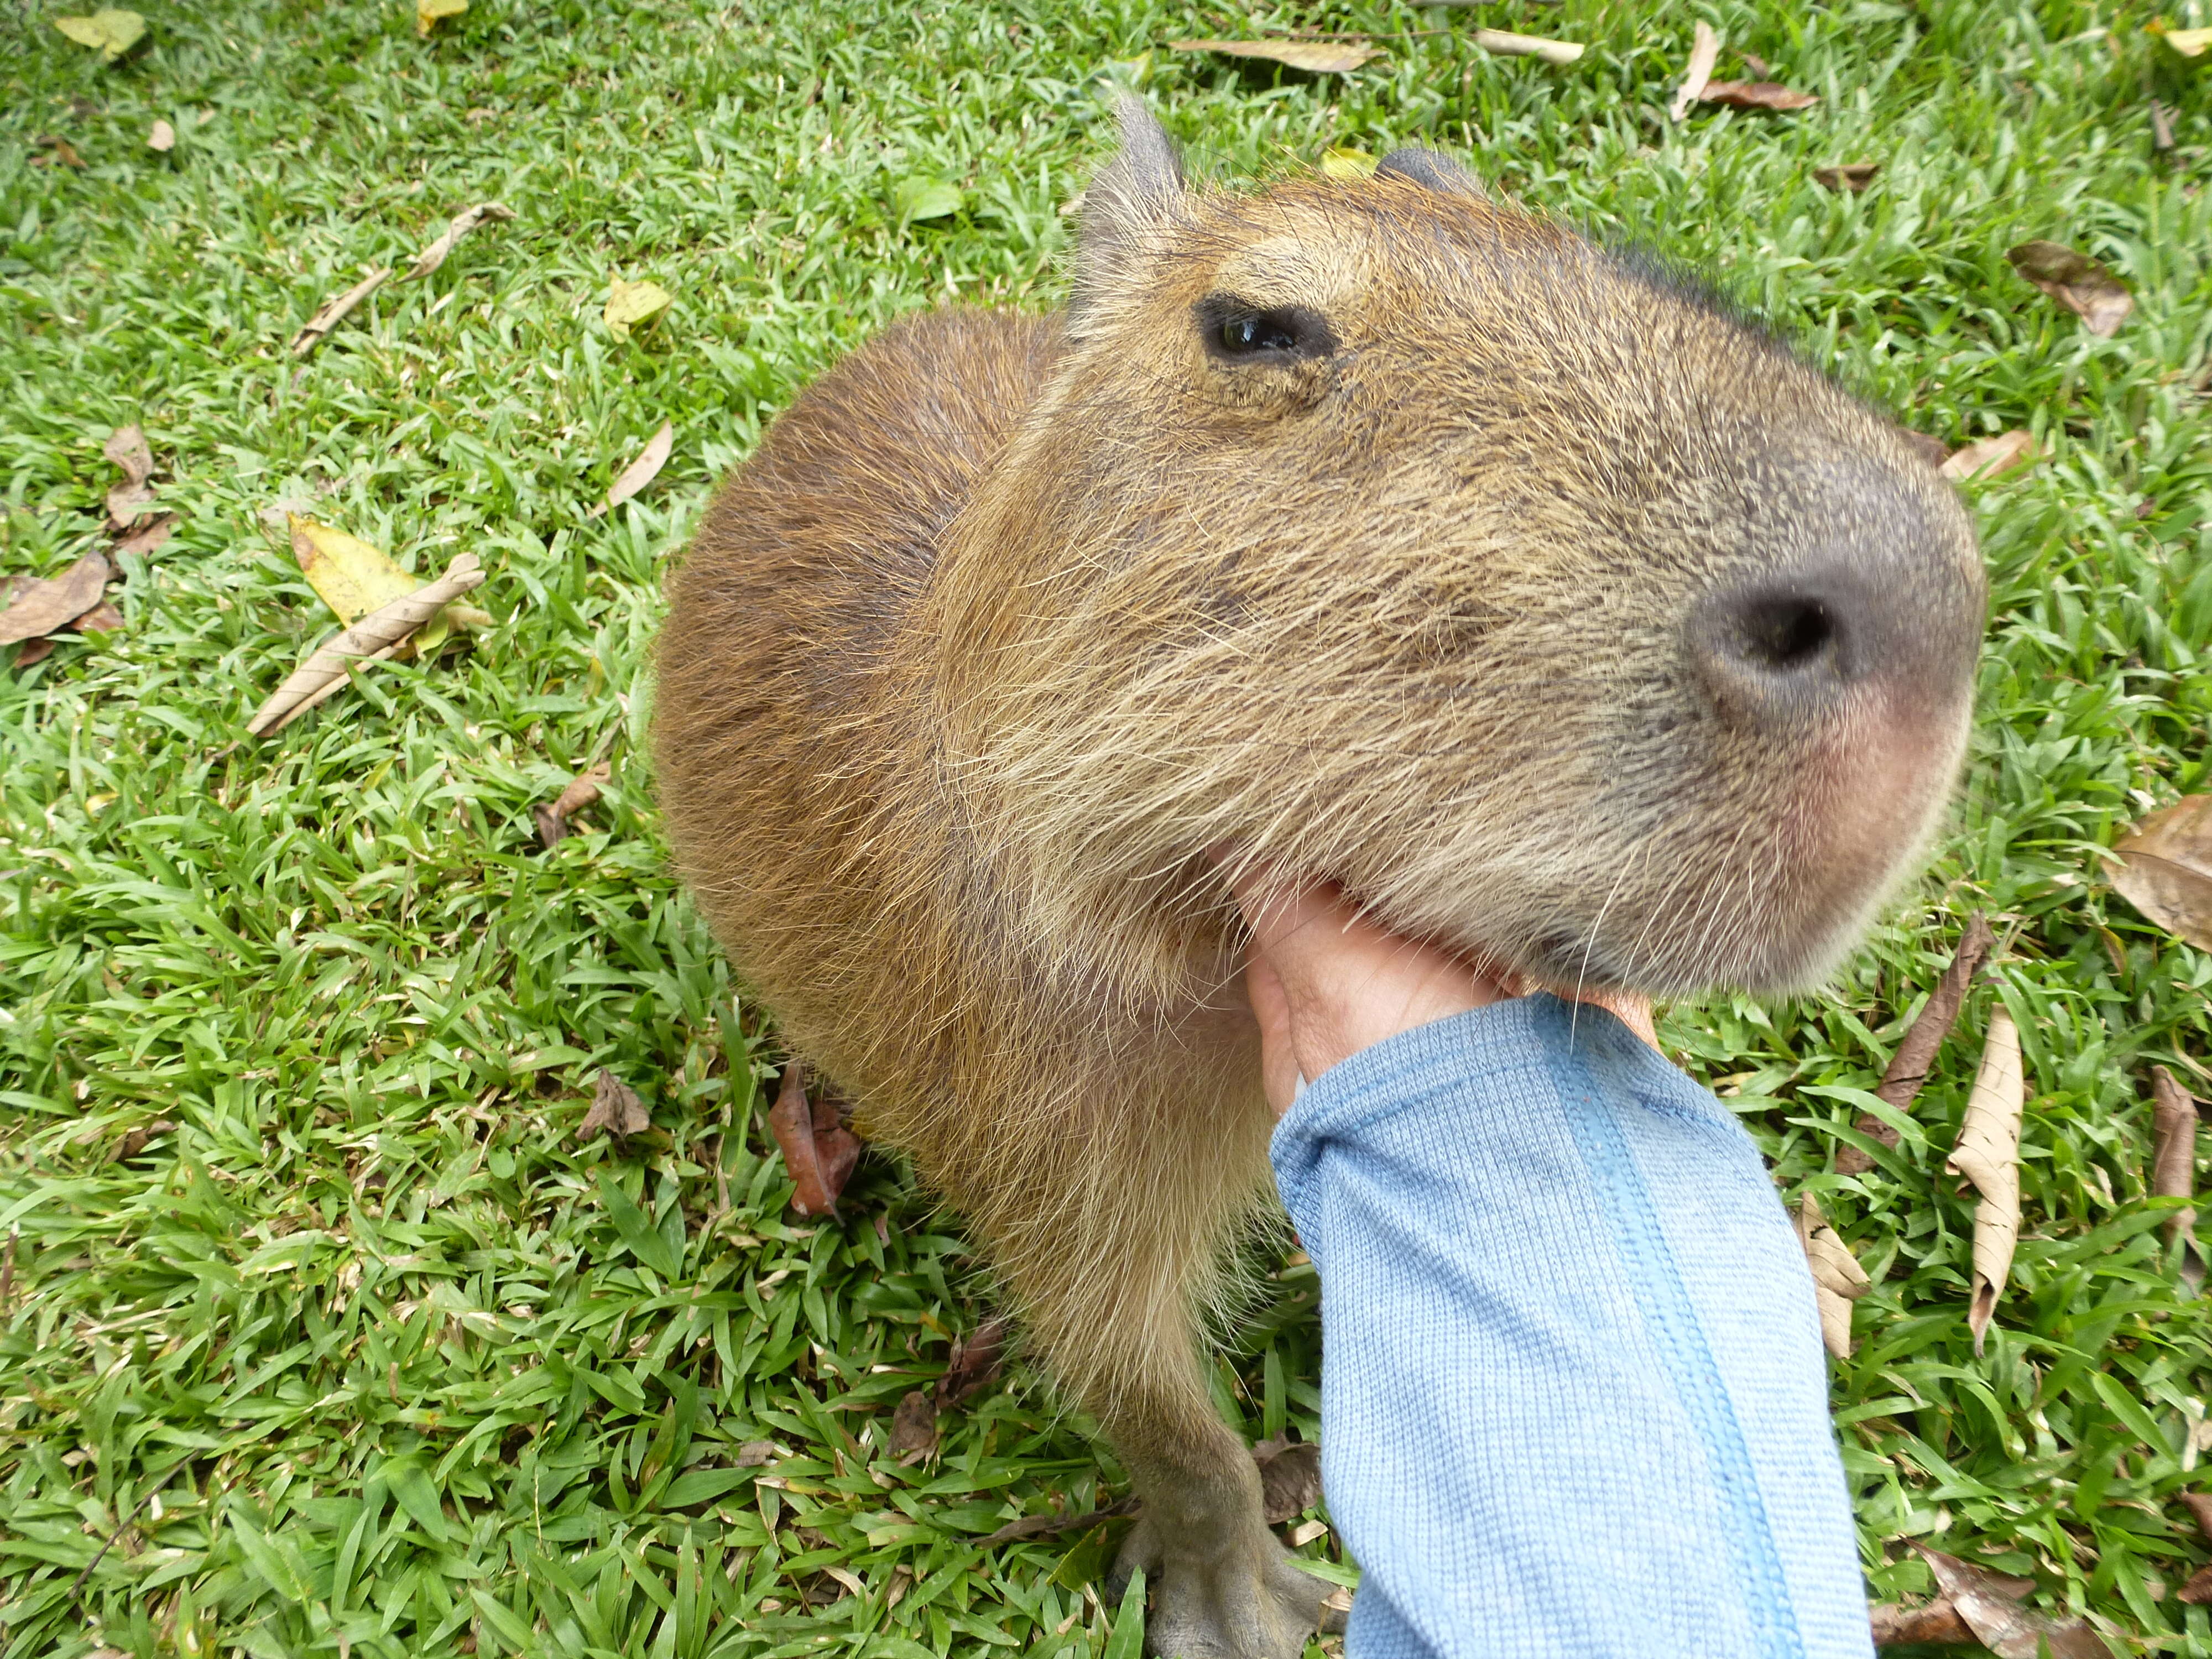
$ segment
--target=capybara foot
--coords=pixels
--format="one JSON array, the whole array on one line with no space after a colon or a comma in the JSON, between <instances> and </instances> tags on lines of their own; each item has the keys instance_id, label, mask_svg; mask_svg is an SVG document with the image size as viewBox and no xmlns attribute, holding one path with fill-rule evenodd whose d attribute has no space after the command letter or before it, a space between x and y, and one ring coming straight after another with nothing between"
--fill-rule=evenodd
<instances>
[{"instance_id":1,"label":"capybara foot","mask_svg":"<svg viewBox=\"0 0 2212 1659\"><path fill-rule=\"evenodd\" d=\"M1323 1606L1336 1587L1299 1570L1271 1534L1261 1529L1224 1549L1214 1540L1206 1547L1168 1539L1142 1517L1120 1552L1109 1588L1115 1599L1136 1570L1146 1571L1151 1592L1145 1651L1158 1659L1299 1659L1316 1632L1341 1631L1344 1616L1340 1607Z\"/></svg>"}]
</instances>

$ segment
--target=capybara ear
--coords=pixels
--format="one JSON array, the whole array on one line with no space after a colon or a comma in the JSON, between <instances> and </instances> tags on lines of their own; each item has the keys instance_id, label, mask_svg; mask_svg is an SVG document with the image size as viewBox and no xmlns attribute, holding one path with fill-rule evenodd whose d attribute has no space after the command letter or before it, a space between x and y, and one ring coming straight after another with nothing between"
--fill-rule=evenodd
<instances>
[{"instance_id":1,"label":"capybara ear","mask_svg":"<svg viewBox=\"0 0 2212 1659\"><path fill-rule=\"evenodd\" d=\"M1091 182L1084 198L1068 320L1070 332L1080 336L1114 308L1117 295L1164 228L1176 220L1186 185L1179 154L1148 106L1137 98L1125 97L1117 104L1122 147L1115 158Z\"/></svg>"},{"instance_id":2,"label":"capybara ear","mask_svg":"<svg viewBox=\"0 0 2212 1659\"><path fill-rule=\"evenodd\" d=\"M1475 176L1456 161L1442 152L1418 146L1406 146L1388 153L1376 165L1376 174L1396 176L1441 192L1460 194L1486 200L1487 197Z\"/></svg>"}]
</instances>

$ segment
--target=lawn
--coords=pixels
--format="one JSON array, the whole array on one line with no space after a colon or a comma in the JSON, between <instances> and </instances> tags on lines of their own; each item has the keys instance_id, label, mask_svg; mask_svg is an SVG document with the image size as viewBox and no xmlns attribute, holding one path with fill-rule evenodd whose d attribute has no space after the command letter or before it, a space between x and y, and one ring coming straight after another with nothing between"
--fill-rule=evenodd
<instances>
[{"instance_id":1,"label":"lawn","mask_svg":"<svg viewBox=\"0 0 2212 1659\"><path fill-rule=\"evenodd\" d=\"M2167 938L2106 885L2104 849L2147 810L2204 785L2212 678L2212 472L2200 453L2212 364L2212 124L2201 76L2127 7L2014 2L1308 6L1247 15L1149 3L477 0L423 39L404 1L145 0L149 40L112 67L59 34L40 0L0 21L0 576L51 574L99 547L111 432L143 426L172 539L120 560L119 623L0 674L0 1655L783 1655L1104 1654L1115 1617L1096 1582L1113 1526L984 1546L1012 1518L1111 1504L1122 1478L1020 1363L942 1418L933 1458L890 1455L891 1413L993 1310L982 1263L895 1159L868 1156L836 1221L798 1217L763 1115L781 1052L665 871L642 743L659 580L712 484L801 384L896 314L941 302L1054 303L1076 192L1110 141L1110 96L1139 85L1207 175L1245 179L1415 139L1462 152L1499 191L1695 264L1899 419L1950 444L2029 428L2038 464L1971 489L1994 585L1973 758L1940 857L1830 994L1775 1006L1719 996L1666 1011L1665 1042L1744 1114L1790 1200L1812 1192L1875 1278L1833 1393L1875 1595L1911 1600L1931 1583L1912 1540L2035 1578L2038 1606L2087 1614L2148 1651L2212 1656L2212 1610L2177 1598L2207 1553L2175 1494L2211 1482L2212 1314L2186 1297L2147 1180L2153 1063L2212 1095L2212 957ZM464 550L482 557L490 626L440 662L392 662L270 740L244 735L253 707L333 623L289 550L286 507L369 540L425 579ZM1942 1173L1990 1009L2015 1015L2029 1060L2022 1239L1981 1358L1965 1326L1973 1198ZM2009 942L1940 1059L1904 1143L1863 1176L1834 1171L1863 1100L1975 908ZM1316 1284L1291 1257L1218 1369L1219 1398L1252 1435L1317 1431ZM1665 118L1698 16L1817 106ZM2133 290L2134 314L2101 339L2015 274L2004 251L2039 237L2093 252ZM1341 76L1169 52L1170 40L1294 27L1369 31L1389 55ZM510 205L425 279L390 281L303 360L287 343L318 304L488 199ZM601 755L612 781L568 839L542 848L531 812ZM602 1068L642 1095L653 1127L623 1142L577 1135ZM659 479L611 514L587 511L665 419L675 448ZM1586 41L1571 68L1477 50L1478 24ZM659 283L673 305L623 339L601 317L615 280ZM1863 194L1823 187L1815 167L1880 161Z\"/></svg>"}]
</instances>

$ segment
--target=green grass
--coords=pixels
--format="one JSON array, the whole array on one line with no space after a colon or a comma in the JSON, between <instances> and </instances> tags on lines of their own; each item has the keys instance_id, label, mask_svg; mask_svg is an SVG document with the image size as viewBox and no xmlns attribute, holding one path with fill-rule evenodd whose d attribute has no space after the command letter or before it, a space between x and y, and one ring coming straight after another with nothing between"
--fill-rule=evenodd
<instances>
[{"instance_id":1,"label":"green grass","mask_svg":"<svg viewBox=\"0 0 2212 1659\"><path fill-rule=\"evenodd\" d=\"M893 1161L866 1159L841 1224L798 1222L761 1117L776 1050L664 871L641 745L658 578L710 485L801 383L896 313L947 300L1049 304L1073 196L1109 141L1108 94L1139 80L1204 172L1242 178L1416 137L1455 149L1520 198L1703 265L1877 401L1948 441L2030 425L2050 459L1977 495L1996 597L1974 756L1956 826L1922 888L1830 995L1765 1008L1724 998L1670 1011L1665 1036L1744 1112L1789 1194L1809 1188L1878 1279L1834 1389L1876 1593L1924 1589L1908 1538L1987 1559L2160 1652L2212 1655L2212 1624L2170 1593L2206 1555L2171 1496L2205 1474L2212 1316L2182 1299L2145 1184L2151 1062L2211 1085L2208 956L2161 937L2101 884L2100 851L2142 810L2203 784L2212 684L2212 474L2200 454L2212 303L2206 85L2141 31L2146 9L1994 0L1407 9L1355 0L1267 20L1413 34L1360 74L1319 79L1163 51L1177 36L1246 32L1238 16L1137 1L907 5L485 0L424 42L404 4L147 1L150 46L112 70L18 6L0 24L0 574L49 572L96 545L109 430L143 422L182 528L154 558L127 562L123 629L0 673L0 1224L21 1235L0 1338L0 1654L647 1655L1103 1653L1098 1537L977 1548L1010 1516L1112 1501L1121 1474L1021 1370L944 1422L941 1459L907 1468L884 1454L891 1409L988 1310L981 1264ZM289 499L428 571L476 549L496 628L441 665L391 665L271 743L240 743L246 715L330 622L261 514ZM1995 997L2018 1016L2033 1073L2019 1262L1982 1360L1964 1329L1970 1206L1939 1173ZM2018 932L1921 1100L1924 1131L1863 1180L1834 1176L1832 1158L1967 910ZM1251 1433L1317 1430L1313 1281L1296 1267L1220 1369L1220 1395ZM1801 115L1662 118L1698 14L1825 101ZM487 198L514 206L422 284L389 284L301 367L283 345L321 299ZM2003 250L2033 236L2090 248L2132 285L2137 313L2100 342L2011 273ZM540 852L528 812L611 742L615 781L580 836ZM644 1093L657 1127L626 1149L573 1139L601 1066ZM1462 39L1479 21L1589 41L1571 70L1483 55ZM662 479L607 520L583 513L665 416L678 442ZM628 343L598 317L615 276L666 286L673 310ZM1824 191L1812 167L1869 158L1886 169L1863 197ZM957 214L903 225L892 204L939 182L963 192ZM2179 149L2153 154L2148 94L2173 108ZM42 135L66 137L87 167L30 167ZM143 143L157 116L180 135L167 158Z\"/></svg>"}]
</instances>

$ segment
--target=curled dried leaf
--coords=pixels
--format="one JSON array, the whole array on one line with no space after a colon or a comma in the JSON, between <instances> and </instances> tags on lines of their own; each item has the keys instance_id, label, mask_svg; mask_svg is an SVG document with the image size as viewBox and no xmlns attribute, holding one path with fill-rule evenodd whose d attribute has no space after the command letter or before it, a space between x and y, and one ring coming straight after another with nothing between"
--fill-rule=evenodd
<instances>
[{"instance_id":1,"label":"curled dried leaf","mask_svg":"<svg viewBox=\"0 0 2212 1659\"><path fill-rule=\"evenodd\" d=\"M1995 947L1994 934L1978 911L1969 918L1953 959L1894 1052L1875 1092L1886 1103L1901 1111L1909 1109L1923 1085L1942 1044L1957 1022L1969 986ZM1899 1131L1870 1113L1859 1117L1854 1128L1893 1148L1899 1143ZM1862 1174L1874 1166L1874 1158L1856 1147L1846 1146L1838 1152L1835 1166L1839 1174Z\"/></svg>"},{"instance_id":2,"label":"curled dried leaf","mask_svg":"<svg viewBox=\"0 0 2212 1659\"><path fill-rule=\"evenodd\" d=\"M1012 1331L1011 1320L998 1316L954 1339L946 1370L937 1384L936 1393L940 1402L947 1406L961 1406L994 1381L1002 1369L1005 1346Z\"/></svg>"},{"instance_id":3,"label":"curled dried leaf","mask_svg":"<svg viewBox=\"0 0 2212 1659\"><path fill-rule=\"evenodd\" d=\"M930 1393L915 1389L904 1395L895 1412L888 1441L888 1449L902 1465L911 1466L923 1462L935 1454L939 1442L936 1426L937 1406Z\"/></svg>"},{"instance_id":4,"label":"curled dried leaf","mask_svg":"<svg viewBox=\"0 0 2212 1659\"><path fill-rule=\"evenodd\" d=\"M1320 1446L1309 1443L1294 1443L1280 1437L1261 1442L1253 1448L1253 1455L1261 1478L1264 1518L1268 1525L1277 1525L1294 1518L1319 1500L1322 1492Z\"/></svg>"},{"instance_id":5,"label":"curled dried leaf","mask_svg":"<svg viewBox=\"0 0 2212 1659\"><path fill-rule=\"evenodd\" d=\"M635 495L659 474L672 450L672 422L665 420L633 461L613 483L601 503L593 506L587 516L599 517Z\"/></svg>"},{"instance_id":6,"label":"curled dried leaf","mask_svg":"<svg viewBox=\"0 0 2212 1659\"><path fill-rule=\"evenodd\" d=\"M1686 118L1691 105L1703 96L1717 62L1721 46L1720 37L1709 23L1700 21L1695 26L1692 47L1683 80L1668 110L1669 119L1677 123Z\"/></svg>"},{"instance_id":7,"label":"curled dried leaf","mask_svg":"<svg viewBox=\"0 0 2212 1659\"><path fill-rule=\"evenodd\" d=\"M1947 1160L1947 1168L1970 1181L1981 1197L1976 1212L1972 1254L1972 1287L1968 1321L1978 1357L2005 1284L2016 1243L2020 1209L2018 1149L2026 1093L2018 1032L2008 1012L1999 1007L1991 1016L1983 1055L1956 1144Z\"/></svg>"},{"instance_id":8,"label":"curled dried leaf","mask_svg":"<svg viewBox=\"0 0 2212 1659\"><path fill-rule=\"evenodd\" d=\"M806 1095L803 1066L795 1060L787 1066L769 1120L793 1183L793 1207L804 1216L837 1215L837 1201L862 1149L862 1143L840 1121L834 1099L823 1090L811 1103Z\"/></svg>"},{"instance_id":9,"label":"curled dried leaf","mask_svg":"<svg viewBox=\"0 0 2212 1659\"><path fill-rule=\"evenodd\" d=\"M605 1133L620 1146L632 1135L643 1133L651 1127L650 1114L634 1089L604 1068L599 1073L592 1103L574 1137L580 1144Z\"/></svg>"},{"instance_id":10,"label":"curled dried leaf","mask_svg":"<svg viewBox=\"0 0 2212 1659\"><path fill-rule=\"evenodd\" d=\"M1947 1601L1978 1641L2001 1659L2111 1659L2111 1651L2087 1623L2080 1619L2054 1619L2027 1608L2023 1602L2036 1587L2033 1580L2000 1573L1915 1543L1913 1547L1929 1564Z\"/></svg>"},{"instance_id":11,"label":"curled dried leaf","mask_svg":"<svg viewBox=\"0 0 2212 1659\"><path fill-rule=\"evenodd\" d=\"M2193 1199L2198 1118L2196 1102L2164 1066L2152 1067L2154 1098L2154 1149L2150 1190L2154 1197ZM2166 1237L2184 1241L2183 1279L2193 1295L2201 1286L2205 1275L2206 1257L2194 1234L2194 1207L2178 1212L2165 1225Z\"/></svg>"},{"instance_id":12,"label":"curled dried leaf","mask_svg":"<svg viewBox=\"0 0 2212 1659\"><path fill-rule=\"evenodd\" d=\"M2015 428L1992 437L1976 441L1951 453L1941 468L1945 476L1959 481L1978 477L1993 478L2037 459L2038 451L2032 432Z\"/></svg>"},{"instance_id":13,"label":"curled dried leaf","mask_svg":"<svg viewBox=\"0 0 2212 1659\"><path fill-rule=\"evenodd\" d=\"M1700 101L1721 103L1734 108L1788 112L1808 107L1820 101L1819 97L1768 80L1710 82L1698 95Z\"/></svg>"},{"instance_id":14,"label":"curled dried leaf","mask_svg":"<svg viewBox=\"0 0 2212 1659\"><path fill-rule=\"evenodd\" d=\"M2020 244L2008 251L2007 257L2021 276L2081 319L2092 332L2104 337L2113 334L2133 308L2133 299L2128 289L2106 265L2088 255L2057 243L2038 240Z\"/></svg>"},{"instance_id":15,"label":"curled dried leaf","mask_svg":"<svg viewBox=\"0 0 2212 1659\"><path fill-rule=\"evenodd\" d=\"M459 240L483 223L513 220L514 212L501 204L492 202L473 205L452 218L445 230L421 252L400 280L411 281L426 277L439 269Z\"/></svg>"},{"instance_id":16,"label":"curled dried leaf","mask_svg":"<svg viewBox=\"0 0 2212 1659\"><path fill-rule=\"evenodd\" d=\"M1496 55L1531 56L1553 65L1564 67L1577 61L1587 50L1583 44L1488 28L1476 28L1470 37L1479 48Z\"/></svg>"},{"instance_id":17,"label":"curled dried leaf","mask_svg":"<svg viewBox=\"0 0 2212 1659\"><path fill-rule=\"evenodd\" d=\"M95 552L83 556L56 578L19 580L11 591L4 609L0 611L0 646L40 639L64 628L95 608L112 572L104 555Z\"/></svg>"},{"instance_id":18,"label":"curled dried leaf","mask_svg":"<svg viewBox=\"0 0 2212 1659\"><path fill-rule=\"evenodd\" d=\"M116 544L112 550L117 555L147 556L159 550L173 535L179 521L178 514L161 514L149 520L141 520L137 528L127 537Z\"/></svg>"},{"instance_id":19,"label":"curled dried leaf","mask_svg":"<svg viewBox=\"0 0 2212 1659\"><path fill-rule=\"evenodd\" d=\"M295 356L305 356L391 275L388 267L374 269L362 282L325 301L291 339L289 349Z\"/></svg>"},{"instance_id":20,"label":"curled dried leaf","mask_svg":"<svg viewBox=\"0 0 2212 1659\"><path fill-rule=\"evenodd\" d=\"M1802 1196L1796 1227L1813 1279L1825 1347L1838 1358L1848 1358L1851 1351L1850 1327L1852 1302L1867 1293L1871 1282L1845 1243L1826 1219L1813 1194Z\"/></svg>"},{"instance_id":21,"label":"curled dried leaf","mask_svg":"<svg viewBox=\"0 0 2212 1659\"><path fill-rule=\"evenodd\" d=\"M1348 73L1383 55L1382 50L1362 39L1337 41L1279 40L1188 40L1170 42L1170 50L1179 52L1207 52L1273 61L1308 73Z\"/></svg>"},{"instance_id":22,"label":"curled dried leaf","mask_svg":"<svg viewBox=\"0 0 2212 1659\"><path fill-rule=\"evenodd\" d=\"M2203 949L2212 949L2212 795L2191 795L2147 817L2112 848L2120 866L2109 874L2112 886L2152 922L2178 938Z\"/></svg>"},{"instance_id":23,"label":"curled dried leaf","mask_svg":"<svg viewBox=\"0 0 2212 1659\"><path fill-rule=\"evenodd\" d=\"M105 501L111 531L121 533L135 525L154 497L148 483L155 469L150 450L141 428L135 424L117 428L103 447L104 457L124 471L125 478L109 489Z\"/></svg>"},{"instance_id":24,"label":"curled dried leaf","mask_svg":"<svg viewBox=\"0 0 2212 1659\"><path fill-rule=\"evenodd\" d=\"M1814 174L1815 180L1830 190L1857 193L1866 190L1881 170L1881 163L1861 161L1815 168Z\"/></svg>"},{"instance_id":25,"label":"curled dried leaf","mask_svg":"<svg viewBox=\"0 0 2212 1659\"><path fill-rule=\"evenodd\" d=\"M272 733L331 695L344 684L354 662L391 656L449 601L477 586L486 579L473 552L459 555L436 580L370 613L319 647L262 705L246 727L254 737Z\"/></svg>"},{"instance_id":26,"label":"curled dried leaf","mask_svg":"<svg viewBox=\"0 0 2212 1659\"><path fill-rule=\"evenodd\" d=\"M551 805L533 806L533 817L543 846L549 849L569 834L568 818L599 800L602 787L611 777L611 767L604 763L588 769L571 780Z\"/></svg>"}]
</instances>

